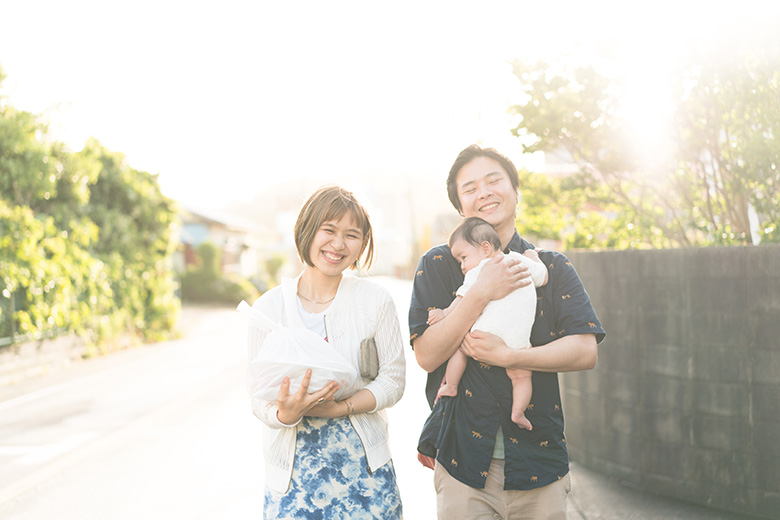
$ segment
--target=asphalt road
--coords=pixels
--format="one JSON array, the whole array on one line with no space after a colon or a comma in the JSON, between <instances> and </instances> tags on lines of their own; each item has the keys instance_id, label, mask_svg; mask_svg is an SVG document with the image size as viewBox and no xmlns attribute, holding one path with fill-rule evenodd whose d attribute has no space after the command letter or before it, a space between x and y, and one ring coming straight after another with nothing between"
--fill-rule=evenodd
<instances>
[{"instance_id":1,"label":"asphalt road","mask_svg":"<svg viewBox=\"0 0 780 520\"><path fill-rule=\"evenodd\" d=\"M261 519L263 482L259 422L251 414L246 388L245 320L241 314L230 308L185 308L181 320L182 339L127 350L75 364L63 370L10 387L0 387L0 519L9 520L231 519ZM729 519L742 517L644 493L573 463L572 472L573 490L569 497L569 518L573 520L652 519ZM416 461L416 441L428 411L423 395L425 376L407 347L407 384L404 398L389 411L391 443L406 520L425 520L436 518L432 473ZM391 279L377 279L393 292L405 338L410 283Z\"/></svg>"},{"instance_id":2,"label":"asphalt road","mask_svg":"<svg viewBox=\"0 0 780 520\"><path fill-rule=\"evenodd\" d=\"M15 387L0 388L0 518L11 520L128 519L245 519L261 517L263 480L258 420L251 414L246 388L245 321L241 313L225 308L188 308L183 311L180 340L139 347L84 362ZM418 432L428 412L423 396L424 375L409 357L409 377L406 398L390 410L392 448L407 519L435 517L435 500L430 471L418 464L415 450ZM386 280L397 298L404 317L408 302L409 283Z\"/></svg>"}]
</instances>

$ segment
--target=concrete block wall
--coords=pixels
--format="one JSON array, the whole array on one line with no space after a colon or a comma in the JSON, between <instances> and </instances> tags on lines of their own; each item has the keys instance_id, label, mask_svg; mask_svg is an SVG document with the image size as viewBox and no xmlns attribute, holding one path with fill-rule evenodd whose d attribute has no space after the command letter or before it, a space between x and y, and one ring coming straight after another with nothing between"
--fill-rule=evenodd
<instances>
[{"instance_id":1,"label":"concrete block wall","mask_svg":"<svg viewBox=\"0 0 780 520\"><path fill-rule=\"evenodd\" d=\"M597 369L561 375L568 447L572 459L644 489L712 507L767 518L780 518L780 245L769 246L609 252L573 252L567 253L580 275L608 334L601 346Z\"/></svg>"}]
</instances>

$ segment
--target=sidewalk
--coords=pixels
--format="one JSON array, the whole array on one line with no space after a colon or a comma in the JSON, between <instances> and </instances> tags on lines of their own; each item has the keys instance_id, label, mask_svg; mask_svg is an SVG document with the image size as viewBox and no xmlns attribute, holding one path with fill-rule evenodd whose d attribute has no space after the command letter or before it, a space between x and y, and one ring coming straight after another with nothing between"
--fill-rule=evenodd
<instances>
[{"instance_id":1,"label":"sidewalk","mask_svg":"<svg viewBox=\"0 0 780 520\"><path fill-rule=\"evenodd\" d=\"M622 483L617 478L606 476L573 462L571 466L572 490L568 500L568 520L755 520L755 518L705 507L641 491ZM424 381L422 372L409 369L406 398L388 412L395 416L391 420L396 470L405 480L399 482L404 495L405 517L409 520L424 520L435 518L435 502L431 471L421 467L414 456L419 426L427 415L427 405L422 398ZM57 372L29 380L11 387L0 387L0 402L5 402L41 391L56 391L59 385L87 375L114 368L155 353L162 347L153 345L147 345L76 363ZM206 308L189 308L181 315L187 326L182 329L195 336L207 334L211 328L222 326L220 321L207 318L214 310ZM243 507L250 512L260 509L258 496L251 495L230 505L237 509ZM251 414L239 406L238 416L242 420ZM220 518L244 518L233 510L232 516ZM230 442L240 444L233 431ZM226 461L225 472L232 472ZM415 363L411 358L406 362Z\"/></svg>"},{"instance_id":2,"label":"sidewalk","mask_svg":"<svg viewBox=\"0 0 780 520\"><path fill-rule=\"evenodd\" d=\"M750 520L756 520L754 517L708 508L635 489L619 482L617 478L606 476L571 462L572 490L569 496L568 520Z\"/></svg>"}]
</instances>

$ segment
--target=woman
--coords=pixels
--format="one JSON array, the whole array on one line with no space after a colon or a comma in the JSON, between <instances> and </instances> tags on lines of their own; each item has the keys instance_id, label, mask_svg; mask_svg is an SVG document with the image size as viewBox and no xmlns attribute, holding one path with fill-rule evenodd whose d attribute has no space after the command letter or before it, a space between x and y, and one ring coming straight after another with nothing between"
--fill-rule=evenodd
<instances>
[{"instance_id":1,"label":"woman","mask_svg":"<svg viewBox=\"0 0 780 520\"><path fill-rule=\"evenodd\" d=\"M369 267L373 256L373 238L368 214L351 193L337 186L319 188L307 201L300 212L294 230L296 248L305 268L295 280L284 279L281 285L265 293L253 306L276 322L288 327L305 327L318 333L357 368L361 340L374 337L379 361L378 375L372 380L363 379L364 386L351 396L339 401L332 398L339 385L332 381L323 388L309 393L310 369L295 393L290 394L290 377L284 378L276 401L263 401L253 397L253 412L264 424L264 452L266 475L264 518L345 518L402 519L402 507L388 444L388 425L385 411L402 397L405 381L405 363L400 329L394 304L388 292L369 280L342 274L347 268L356 269L362 256ZM257 354L263 338L250 338L250 362Z\"/></svg>"}]
</instances>

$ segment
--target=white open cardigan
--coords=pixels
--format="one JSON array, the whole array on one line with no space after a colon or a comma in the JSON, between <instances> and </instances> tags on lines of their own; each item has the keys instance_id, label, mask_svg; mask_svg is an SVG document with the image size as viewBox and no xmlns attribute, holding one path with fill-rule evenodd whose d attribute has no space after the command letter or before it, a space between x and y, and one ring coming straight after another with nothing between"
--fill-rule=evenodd
<instances>
[{"instance_id":1,"label":"white open cardigan","mask_svg":"<svg viewBox=\"0 0 780 520\"><path fill-rule=\"evenodd\" d=\"M350 419L363 444L370 469L374 471L389 461L391 456L388 441L388 424L385 409L395 404L402 396L405 384L405 360L399 323L394 303L389 293L374 282L344 273L335 298L324 314L328 341L346 359L351 361L359 373L359 347L362 339L374 337L378 351L379 375L372 381L364 380L364 387L371 391L376 400L376 407L372 412L351 414ZM252 398L252 411L263 423L263 447L267 487L279 492L286 492L289 486L294 458L297 426L284 425L278 419L276 402ZM281 285L263 294L253 305L274 321L288 327L304 327L297 310L297 289L299 276L296 280L284 278ZM249 362L259 353L265 333L250 327L249 339ZM255 383L250 378L250 394Z\"/></svg>"}]
</instances>

